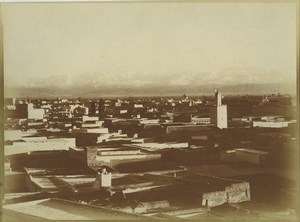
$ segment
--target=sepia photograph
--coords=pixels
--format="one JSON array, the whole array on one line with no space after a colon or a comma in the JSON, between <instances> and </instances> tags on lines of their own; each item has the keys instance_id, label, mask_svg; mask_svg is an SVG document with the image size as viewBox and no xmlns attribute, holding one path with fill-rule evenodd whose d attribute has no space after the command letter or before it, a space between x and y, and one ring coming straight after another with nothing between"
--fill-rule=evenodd
<instances>
[{"instance_id":1,"label":"sepia photograph","mask_svg":"<svg viewBox=\"0 0 300 222\"><path fill-rule=\"evenodd\" d=\"M299 0L279 1L174 1L151 1L30 2L5 1L1 3L1 51L2 57L1 140L1 221L5 221L90 220L96 221L119 220L242 221L299 221L299 44Z\"/></svg>"}]
</instances>

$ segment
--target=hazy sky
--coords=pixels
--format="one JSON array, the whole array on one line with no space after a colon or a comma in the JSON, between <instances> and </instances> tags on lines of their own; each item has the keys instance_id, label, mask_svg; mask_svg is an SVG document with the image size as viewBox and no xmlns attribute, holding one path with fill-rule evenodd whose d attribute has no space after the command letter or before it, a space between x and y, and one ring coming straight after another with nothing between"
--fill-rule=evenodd
<instances>
[{"instance_id":1,"label":"hazy sky","mask_svg":"<svg viewBox=\"0 0 300 222\"><path fill-rule=\"evenodd\" d=\"M58 3L31 3L11 4L4 4L4 41L5 85L37 86L41 87L86 85L95 87L103 85L120 85L143 86L149 84L163 83L167 86L181 86L210 84L214 83L225 84L283 82L295 82L296 76L296 11L295 4L277 4L195 3Z\"/></svg>"}]
</instances>

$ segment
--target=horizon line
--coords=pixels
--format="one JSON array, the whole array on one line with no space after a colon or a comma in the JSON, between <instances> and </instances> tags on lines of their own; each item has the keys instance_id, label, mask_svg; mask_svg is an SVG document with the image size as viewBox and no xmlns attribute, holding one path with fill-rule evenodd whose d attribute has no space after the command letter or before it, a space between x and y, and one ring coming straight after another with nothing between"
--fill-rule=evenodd
<instances>
[{"instance_id":1,"label":"horizon line","mask_svg":"<svg viewBox=\"0 0 300 222\"><path fill-rule=\"evenodd\" d=\"M195 94L190 94L184 93L179 95L180 94L160 95L127 95L129 96L123 95L115 95L107 96L109 95L97 96L68 96L63 95L53 96L48 96L44 97L36 96L5 96L4 99L9 99L13 98L20 99L26 99L30 98L35 99L54 99L58 98L63 99L86 99L107 98L155 98L159 97L163 98L170 97L181 97L185 94L186 96L195 98L196 97L210 96L213 97L215 93L202 93L201 95ZM271 93L273 92L267 93L258 93L254 94L248 93L235 93L237 94L229 93L222 93L222 91L219 92L223 95L230 96L240 96L238 97L247 96L285 96L296 97L296 94L292 93Z\"/></svg>"}]
</instances>

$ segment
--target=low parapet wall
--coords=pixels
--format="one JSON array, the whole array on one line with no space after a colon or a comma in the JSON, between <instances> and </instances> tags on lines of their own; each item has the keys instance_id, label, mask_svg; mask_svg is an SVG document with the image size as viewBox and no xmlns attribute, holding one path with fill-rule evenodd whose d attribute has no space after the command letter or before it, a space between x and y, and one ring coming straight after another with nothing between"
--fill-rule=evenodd
<instances>
[{"instance_id":1,"label":"low parapet wall","mask_svg":"<svg viewBox=\"0 0 300 222\"><path fill-rule=\"evenodd\" d=\"M228 186L226 186L224 191L220 191L206 192L202 194L202 206L213 207L221 205L227 202L230 203L237 203L241 202L250 201L251 200L250 195L250 184L247 182L243 182L239 183L235 183Z\"/></svg>"}]
</instances>

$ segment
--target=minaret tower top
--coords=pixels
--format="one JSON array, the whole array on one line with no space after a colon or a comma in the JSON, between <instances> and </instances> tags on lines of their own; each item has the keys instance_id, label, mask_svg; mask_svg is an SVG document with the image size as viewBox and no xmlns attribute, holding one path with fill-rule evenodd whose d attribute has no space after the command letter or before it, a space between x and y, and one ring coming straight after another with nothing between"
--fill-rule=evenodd
<instances>
[{"instance_id":1,"label":"minaret tower top","mask_svg":"<svg viewBox=\"0 0 300 222\"><path fill-rule=\"evenodd\" d=\"M215 96L216 102L216 106L221 106L222 104L222 96L220 92L219 93L218 89L215 89Z\"/></svg>"}]
</instances>

